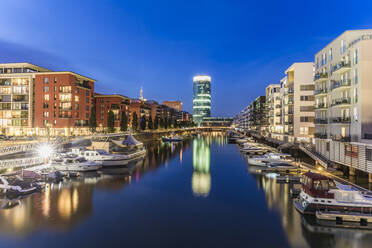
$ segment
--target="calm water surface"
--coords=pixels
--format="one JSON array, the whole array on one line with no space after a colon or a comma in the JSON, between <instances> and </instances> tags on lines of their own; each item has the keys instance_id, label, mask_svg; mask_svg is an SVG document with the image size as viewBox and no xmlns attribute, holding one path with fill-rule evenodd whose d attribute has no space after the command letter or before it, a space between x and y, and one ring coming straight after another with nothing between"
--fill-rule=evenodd
<instances>
[{"instance_id":1,"label":"calm water surface","mask_svg":"<svg viewBox=\"0 0 372 248\"><path fill-rule=\"evenodd\" d=\"M150 145L148 157L143 161L134 162L130 171L119 168L106 170L101 174L87 174L77 179L50 186L42 193L32 195L24 199L9 201L2 198L0 213L0 247L6 247L372 247L372 232L318 226L313 219L304 219L293 207L292 200L289 196L289 185L277 183L272 179L258 175L252 175L247 172L247 164L235 145L227 144L225 136L221 133L203 134L182 143L173 145L157 143Z\"/></svg>"}]
</instances>

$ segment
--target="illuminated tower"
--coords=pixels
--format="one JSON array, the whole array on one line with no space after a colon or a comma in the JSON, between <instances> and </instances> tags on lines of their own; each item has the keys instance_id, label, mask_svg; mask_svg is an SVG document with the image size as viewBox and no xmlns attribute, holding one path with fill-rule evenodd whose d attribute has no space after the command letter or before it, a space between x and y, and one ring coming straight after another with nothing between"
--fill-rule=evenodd
<instances>
[{"instance_id":1,"label":"illuminated tower","mask_svg":"<svg viewBox=\"0 0 372 248\"><path fill-rule=\"evenodd\" d=\"M141 86L140 93L140 100L144 100L143 95L143 90Z\"/></svg>"},{"instance_id":2,"label":"illuminated tower","mask_svg":"<svg viewBox=\"0 0 372 248\"><path fill-rule=\"evenodd\" d=\"M194 122L200 125L201 122L204 117L210 117L211 109L211 78L210 76L202 75L198 75L193 78L194 85L193 86L193 116Z\"/></svg>"}]
</instances>

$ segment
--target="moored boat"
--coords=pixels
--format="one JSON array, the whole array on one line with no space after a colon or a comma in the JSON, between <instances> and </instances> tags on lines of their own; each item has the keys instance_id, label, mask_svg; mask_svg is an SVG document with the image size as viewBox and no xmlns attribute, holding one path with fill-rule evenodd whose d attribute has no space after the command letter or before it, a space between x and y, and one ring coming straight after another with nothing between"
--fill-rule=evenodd
<instances>
[{"instance_id":1,"label":"moored boat","mask_svg":"<svg viewBox=\"0 0 372 248\"><path fill-rule=\"evenodd\" d=\"M353 187L341 184L335 181L331 178L321 174L311 172L307 172L303 176L301 184L302 188L300 195L297 198L294 203L296 209L303 214L310 214L315 215L317 211L324 212L339 211L351 214L372 214L372 196Z\"/></svg>"},{"instance_id":2,"label":"moored boat","mask_svg":"<svg viewBox=\"0 0 372 248\"><path fill-rule=\"evenodd\" d=\"M169 136L163 136L162 139L163 142L180 142L184 139L182 138L184 137L176 135L173 133Z\"/></svg>"},{"instance_id":3,"label":"moored boat","mask_svg":"<svg viewBox=\"0 0 372 248\"><path fill-rule=\"evenodd\" d=\"M288 164L292 162L291 156L288 154L281 154L271 153L267 153L267 154L260 156L252 156L247 159L249 164L257 166L261 166L268 167L275 165L282 164Z\"/></svg>"},{"instance_id":4,"label":"moored boat","mask_svg":"<svg viewBox=\"0 0 372 248\"><path fill-rule=\"evenodd\" d=\"M95 171L99 170L102 166L98 163L93 161L87 161L85 158L81 157L64 157L66 158L53 159L50 164L51 167L57 170L67 172L78 172Z\"/></svg>"}]
</instances>

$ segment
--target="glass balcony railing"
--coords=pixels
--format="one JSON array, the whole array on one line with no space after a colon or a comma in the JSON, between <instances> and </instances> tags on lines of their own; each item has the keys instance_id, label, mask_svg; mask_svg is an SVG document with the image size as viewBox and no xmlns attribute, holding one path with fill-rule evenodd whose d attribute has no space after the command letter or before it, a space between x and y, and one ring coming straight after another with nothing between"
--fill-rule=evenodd
<instances>
[{"instance_id":1,"label":"glass balcony railing","mask_svg":"<svg viewBox=\"0 0 372 248\"><path fill-rule=\"evenodd\" d=\"M314 95L317 95L324 94L328 93L328 89L327 88L323 88L321 89L317 89L314 91Z\"/></svg>"},{"instance_id":2,"label":"glass balcony railing","mask_svg":"<svg viewBox=\"0 0 372 248\"><path fill-rule=\"evenodd\" d=\"M322 109L327 108L327 104L325 103L319 103L315 105L314 108L315 109Z\"/></svg>"},{"instance_id":3,"label":"glass balcony railing","mask_svg":"<svg viewBox=\"0 0 372 248\"><path fill-rule=\"evenodd\" d=\"M331 119L331 123L341 123L346 124L350 123L351 119L350 121L350 117L336 117Z\"/></svg>"},{"instance_id":4,"label":"glass balcony railing","mask_svg":"<svg viewBox=\"0 0 372 248\"><path fill-rule=\"evenodd\" d=\"M316 118L314 122L316 123L314 124L328 124L328 119L326 118Z\"/></svg>"},{"instance_id":5,"label":"glass balcony railing","mask_svg":"<svg viewBox=\"0 0 372 248\"><path fill-rule=\"evenodd\" d=\"M349 62L346 63L345 61L341 61L341 62L333 66L332 71L333 72L339 72L341 73L351 68L351 63Z\"/></svg>"},{"instance_id":6,"label":"glass balcony railing","mask_svg":"<svg viewBox=\"0 0 372 248\"><path fill-rule=\"evenodd\" d=\"M314 136L316 138L323 139L327 139L327 134L325 133L315 133Z\"/></svg>"},{"instance_id":7,"label":"glass balcony railing","mask_svg":"<svg viewBox=\"0 0 372 248\"><path fill-rule=\"evenodd\" d=\"M331 88L331 90L332 90L343 87L350 87L351 85L351 80L349 79L345 80L339 81L333 81Z\"/></svg>"},{"instance_id":8,"label":"glass balcony railing","mask_svg":"<svg viewBox=\"0 0 372 248\"><path fill-rule=\"evenodd\" d=\"M331 135L331 139L335 141L344 142L350 142L351 140L351 136L347 136L335 135Z\"/></svg>"},{"instance_id":9,"label":"glass balcony railing","mask_svg":"<svg viewBox=\"0 0 372 248\"><path fill-rule=\"evenodd\" d=\"M322 80L323 79L327 79L328 77L328 73L316 73L314 76L314 81Z\"/></svg>"},{"instance_id":10,"label":"glass balcony railing","mask_svg":"<svg viewBox=\"0 0 372 248\"><path fill-rule=\"evenodd\" d=\"M347 105L351 104L351 99L349 97L345 97L343 98L335 99L332 101L332 105L330 106L346 105Z\"/></svg>"}]
</instances>

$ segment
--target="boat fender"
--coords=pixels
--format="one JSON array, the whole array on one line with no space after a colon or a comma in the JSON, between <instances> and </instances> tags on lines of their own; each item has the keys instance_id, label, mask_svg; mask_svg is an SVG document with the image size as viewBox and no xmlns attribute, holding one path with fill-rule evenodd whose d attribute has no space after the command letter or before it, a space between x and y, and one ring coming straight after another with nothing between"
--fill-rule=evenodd
<instances>
[{"instance_id":1,"label":"boat fender","mask_svg":"<svg viewBox=\"0 0 372 248\"><path fill-rule=\"evenodd\" d=\"M306 204L307 205L305 201L303 201L302 204L303 207L306 208Z\"/></svg>"}]
</instances>

